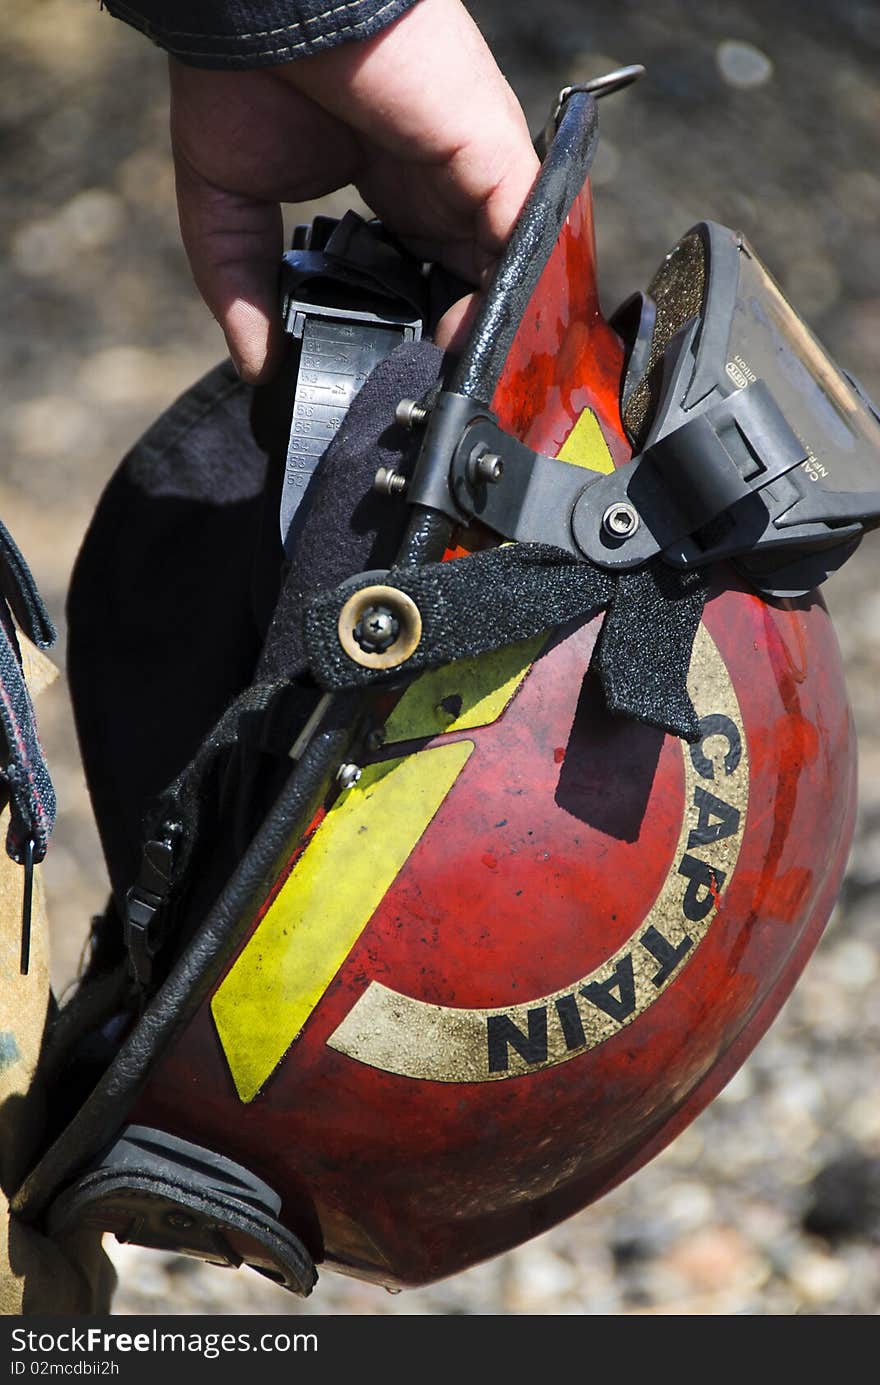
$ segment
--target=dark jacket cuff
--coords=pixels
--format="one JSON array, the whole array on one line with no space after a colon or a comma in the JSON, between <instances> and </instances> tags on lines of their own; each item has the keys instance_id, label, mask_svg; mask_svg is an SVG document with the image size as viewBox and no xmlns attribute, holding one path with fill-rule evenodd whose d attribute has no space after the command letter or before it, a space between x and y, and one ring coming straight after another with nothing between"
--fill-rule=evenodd
<instances>
[{"instance_id":1,"label":"dark jacket cuff","mask_svg":"<svg viewBox=\"0 0 880 1385\"><path fill-rule=\"evenodd\" d=\"M382 30L413 6L418 0L103 0L103 8L141 31L157 45L187 64L214 69L253 68L295 60L349 41L366 39Z\"/></svg>"}]
</instances>

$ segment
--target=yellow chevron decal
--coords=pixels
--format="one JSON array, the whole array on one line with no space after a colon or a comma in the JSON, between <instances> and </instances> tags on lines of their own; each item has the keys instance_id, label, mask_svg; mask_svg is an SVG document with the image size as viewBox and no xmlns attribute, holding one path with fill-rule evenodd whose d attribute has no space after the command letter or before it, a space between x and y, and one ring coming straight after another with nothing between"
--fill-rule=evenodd
<instances>
[{"instance_id":1,"label":"yellow chevron decal","mask_svg":"<svg viewBox=\"0 0 880 1385\"><path fill-rule=\"evenodd\" d=\"M429 670L411 684L391 713L385 725L386 743L391 743L484 726L496 721L512 699L546 641L547 635L543 633L503 649L460 660L435 670Z\"/></svg>"},{"instance_id":2,"label":"yellow chevron decal","mask_svg":"<svg viewBox=\"0 0 880 1385\"><path fill-rule=\"evenodd\" d=\"M212 998L211 1009L216 1027L240 1100L250 1102L266 1082L324 994L447 795L473 750L472 741L460 741L366 767L357 785L342 794L324 818L261 922Z\"/></svg>"}]
</instances>

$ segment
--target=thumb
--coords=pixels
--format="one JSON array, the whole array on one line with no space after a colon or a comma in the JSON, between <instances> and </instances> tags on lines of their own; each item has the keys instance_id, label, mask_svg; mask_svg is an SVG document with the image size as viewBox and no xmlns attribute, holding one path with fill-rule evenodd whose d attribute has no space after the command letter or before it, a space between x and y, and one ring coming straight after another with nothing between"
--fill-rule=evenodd
<instances>
[{"instance_id":1,"label":"thumb","mask_svg":"<svg viewBox=\"0 0 880 1385\"><path fill-rule=\"evenodd\" d=\"M228 349L239 374L250 383L260 383L271 376L280 350L280 330L278 318L278 269L283 247L283 229L280 205L223 190L205 180L175 150L175 174L181 235L197 288L225 334Z\"/></svg>"}]
</instances>

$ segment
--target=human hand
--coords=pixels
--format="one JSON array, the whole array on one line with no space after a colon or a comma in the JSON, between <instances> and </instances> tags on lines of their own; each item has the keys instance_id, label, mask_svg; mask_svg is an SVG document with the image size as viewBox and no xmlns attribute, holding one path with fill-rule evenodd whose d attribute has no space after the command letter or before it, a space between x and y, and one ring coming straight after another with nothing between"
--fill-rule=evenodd
<instances>
[{"instance_id":1,"label":"human hand","mask_svg":"<svg viewBox=\"0 0 880 1385\"><path fill-rule=\"evenodd\" d=\"M373 211L422 258L437 261L475 287L484 282L510 233L539 166L522 112L474 23L458 0L423 0L373 39L349 43L289 64L247 71L208 71L170 61L172 137L181 232L197 286L224 331L231 356L243 378L255 383L271 377L278 351L277 273L284 242L280 203L313 199L352 182ZM451 313L441 326L437 340L447 345L462 314Z\"/></svg>"}]
</instances>

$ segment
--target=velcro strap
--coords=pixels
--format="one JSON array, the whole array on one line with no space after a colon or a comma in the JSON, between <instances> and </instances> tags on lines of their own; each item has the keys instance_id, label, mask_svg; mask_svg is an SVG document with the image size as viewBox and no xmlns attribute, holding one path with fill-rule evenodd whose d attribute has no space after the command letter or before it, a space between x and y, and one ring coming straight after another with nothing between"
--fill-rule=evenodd
<instances>
[{"instance_id":1,"label":"velcro strap","mask_svg":"<svg viewBox=\"0 0 880 1385\"><path fill-rule=\"evenodd\" d=\"M328 690L368 686L509 645L554 626L607 609L608 615L594 658L610 710L654 725L689 741L699 738L698 722L686 685L692 647L706 597L706 578L697 572L675 573L655 563L625 575L611 574L570 557L562 550L543 544L515 544L487 550L451 561L391 569L385 581L413 599L423 619L420 644L404 665L392 672L363 668L349 657L340 644L337 630L341 606L358 588L358 582L316 595L306 606L303 637L315 681ZM377 580L373 573L359 585L368 586Z\"/></svg>"}]
</instances>

